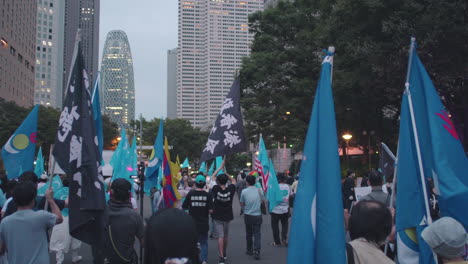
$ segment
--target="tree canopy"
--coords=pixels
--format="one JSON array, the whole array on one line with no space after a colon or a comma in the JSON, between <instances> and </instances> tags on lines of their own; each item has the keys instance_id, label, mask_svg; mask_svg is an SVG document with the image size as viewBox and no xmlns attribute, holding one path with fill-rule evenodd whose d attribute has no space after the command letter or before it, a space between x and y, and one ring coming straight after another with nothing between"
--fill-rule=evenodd
<instances>
[{"instance_id":1,"label":"tree canopy","mask_svg":"<svg viewBox=\"0 0 468 264\"><path fill-rule=\"evenodd\" d=\"M248 135L255 142L258 134L263 133L267 145L285 142L301 149L311 113L311 107L318 79L323 49L333 45L336 49L333 77L333 89L337 121L338 135L348 132L354 136L350 143L361 146L375 145L383 140L396 150L400 104L407 70L408 50L411 36L416 36L418 45L417 50L444 102L455 121L460 135L468 140L468 92L466 87L468 44L467 40L468 29L464 23L464 0L349 0L315 1L297 0L293 3L281 2L275 7L251 15L249 19L250 30L255 34L251 56L244 58L241 71L242 102Z\"/></svg>"}]
</instances>

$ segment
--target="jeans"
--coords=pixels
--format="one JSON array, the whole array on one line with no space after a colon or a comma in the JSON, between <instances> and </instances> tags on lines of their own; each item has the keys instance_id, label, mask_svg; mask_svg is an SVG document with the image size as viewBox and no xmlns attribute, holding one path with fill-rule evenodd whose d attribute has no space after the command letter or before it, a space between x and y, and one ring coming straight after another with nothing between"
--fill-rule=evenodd
<instances>
[{"instance_id":1,"label":"jeans","mask_svg":"<svg viewBox=\"0 0 468 264\"><path fill-rule=\"evenodd\" d=\"M275 244L279 244L282 242L281 241L285 241L287 240L288 226L288 217L289 219L288 213L282 214L271 213L271 222L274 240ZM281 239L280 241L279 229L279 223L281 220Z\"/></svg>"},{"instance_id":2,"label":"jeans","mask_svg":"<svg viewBox=\"0 0 468 264\"><path fill-rule=\"evenodd\" d=\"M261 247L261 232L262 216L245 215L244 220L245 221L246 233L247 251L260 251Z\"/></svg>"},{"instance_id":3,"label":"jeans","mask_svg":"<svg viewBox=\"0 0 468 264\"><path fill-rule=\"evenodd\" d=\"M204 234L198 234L198 241L200 245L201 252L200 253L200 258L201 262L206 261L207 261L208 255L208 234L206 233L202 233Z\"/></svg>"}]
</instances>

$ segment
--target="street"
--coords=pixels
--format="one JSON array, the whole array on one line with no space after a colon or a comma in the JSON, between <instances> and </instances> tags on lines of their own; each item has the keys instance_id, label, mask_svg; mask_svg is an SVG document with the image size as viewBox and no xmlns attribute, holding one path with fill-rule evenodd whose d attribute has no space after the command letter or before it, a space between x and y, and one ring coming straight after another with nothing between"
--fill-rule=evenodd
<instances>
[{"instance_id":1,"label":"street","mask_svg":"<svg viewBox=\"0 0 468 264\"><path fill-rule=\"evenodd\" d=\"M268 215L263 216L262 233L262 242L261 259L257 261L253 259L253 257L245 254L245 230L243 217L239 215L240 210L238 199L236 194L233 205L235 219L231 222L230 229L230 233L228 249L227 253L228 259L227 263L235 263L250 264L248 263L264 264L268 263L281 264L286 263L287 253L287 247L274 247L270 245L272 243L273 239L271 227L270 216ZM217 241L212 239L209 242L209 247L208 264L218 264ZM87 245L83 244L80 250L80 254L83 258L82 263L92 263L92 259L90 247ZM149 203L149 199L145 196L145 217L149 217L150 213ZM67 255L64 263L71 264L71 254L70 251ZM55 263L55 254L51 253L51 263ZM137 242L135 246L138 254L139 252L139 247Z\"/></svg>"}]
</instances>

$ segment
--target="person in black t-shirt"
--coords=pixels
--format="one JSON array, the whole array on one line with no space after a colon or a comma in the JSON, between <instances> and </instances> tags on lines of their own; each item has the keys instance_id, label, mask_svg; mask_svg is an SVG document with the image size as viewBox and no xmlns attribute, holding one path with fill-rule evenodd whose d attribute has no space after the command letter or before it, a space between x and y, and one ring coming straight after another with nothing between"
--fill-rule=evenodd
<instances>
[{"instance_id":1,"label":"person in black t-shirt","mask_svg":"<svg viewBox=\"0 0 468 264\"><path fill-rule=\"evenodd\" d=\"M213 211L213 199L211 194L204 191L204 187L206 183L206 179L203 175L198 175L195 180L196 189L190 191L187 195L182 205L183 209L188 209L189 213L195 221L198 234L198 242L200 243L201 251L200 257L203 264L207 263L208 251L208 237L209 223L208 225L209 216Z\"/></svg>"},{"instance_id":2,"label":"person in black t-shirt","mask_svg":"<svg viewBox=\"0 0 468 264\"><path fill-rule=\"evenodd\" d=\"M214 220L214 227L218 237L219 264L224 264L226 261L226 252L228 241L229 226L229 222L233 220L233 211L232 206L233 198L236 192L235 179L224 174L219 174L216 178L218 185L215 185L212 190L214 201L214 210L212 216ZM231 184L227 186L226 185L229 179L231 180Z\"/></svg>"}]
</instances>

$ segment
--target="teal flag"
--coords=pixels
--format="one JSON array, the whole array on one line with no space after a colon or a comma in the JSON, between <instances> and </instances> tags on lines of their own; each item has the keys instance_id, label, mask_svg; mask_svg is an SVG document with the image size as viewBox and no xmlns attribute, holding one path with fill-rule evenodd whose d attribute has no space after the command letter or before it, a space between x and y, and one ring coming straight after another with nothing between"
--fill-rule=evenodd
<instances>
[{"instance_id":1,"label":"teal flag","mask_svg":"<svg viewBox=\"0 0 468 264\"><path fill-rule=\"evenodd\" d=\"M207 173L206 162L202 162L199 169L199 172L203 172L205 174Z\"/></svg>"},{"instance_id":2,"label":"teal flag","mask_svg":"<svg viewBox=\"0 0 468 264\"><path fill-rule=\"evenodd\" d=\"M218 156L218 158L217 156L215 161L216 165L216 169L217 169L222 165L223 161L223 160L222 156ZM224 171L222 170L220 170L217 175L224 174Z\"/></svg>"},{"instance_id":3,"label":"teal flag","mask_svg":"<svg viewBox=\"0 0 468 264\"><path fill-rule=\"evenodd\" d=\"M128 155L130 148L127 137L125 128L122 128L121 137L121 139L117 147L114 152L112 157L109 163L112 166L113 170L113 179L122 178L124 178L126 174L126 166Z\"/></svg>"},{"instance_id":4,"label":"teal flag","mask_svg":"<svg viewBox=\"0 0 468 264\"><path fill-rule=\"evenodd\" d=\"M35 149L37 134L37 123L39 106L36 104L21 125L17 129L13 135L11 136L3 147L1 153L4 165L8 179L13 179L19 177L22 172L27 171L34 171L34 163Z\"/></svg>"},{"instance_id":5,"label":"teal flag","mask_svg":"<svg viewBox=\"0 0 468 264\"><path fill-rule=\"evenodd\" d=\"M42 153L42 147L40 147L38 151L37 158L36 157L36 162L35 166L34 171L37 176L37 177L41 177L41 176L44 172L44 159Z\"/></svg>"},{"instance_id":6,"label":"teal flag","mask_svg":"<svg viewBox=\"0 0 468 264\"><path fill-rule=\"evenodd\" d=\"M294 212L291 227L291 232L288 249L288 264L306 263L311 264L341 264L346 263L344 219L341 188L341 176L338 152L338 141L331 81L333 57L333 53L328 52L322 63L320 78L315 94L312 112L306 137L301 165L301 172L294 204Z\"/></svg>"},{"instance_id":7,"label":"teal flag","mask_svg":"<svg viewBox=\"0 0 468 264\"><path fill-rule=\"evenodd\" d=\"M214 160L211 164L207 173L207 175L211 176L214 172L215 168L214 170L215 162Z\"/></svg>"},{"instance_id":8,"label":"teal flag","mask_svg":"<svg viewBox=\"0 0 468 264\"><path fill-rule=\"evenodd\" d=\"M283 202L283 198L281 192L277 178L277 177L272 160L270 158L269 163L269 173L268 188L268 192L266 193L266 197L269 203L269 210L271 213L272 209Z\"/></svg>"},{"instance_id":9,"label":"teal flag","mask_svg":"<svg viewBox=\"0 0 468 264\"><path fill-rule=\"evenodd\" d=\"M190 166L189 163L188 156L181 165L180 168L188 168Z\"/></svg>"},{"instance_id":10,"label":"teal flag","mask_svg":"<svg viewBox=\"0 0 468 264\"><path fill-rule=\"evenodd\" d=\"M104 161L102 157L104 141L103 143L103 127L101 109L100 101L99 88L99 84L100 76L99 72L95 82L95 85L92 97L93 114L94 122L95 122L96 134L98 142L98 146L99 152L101 159L101 165L104 166Z\"/></svg>"},{"instance_id":11,"label":"teal flag","mask_svg":"<svg viewBox=\"0 0 468 264\"><path fill-rule=\"evenodd\" d=\"M63 184L60 177L57 175L55 175L52 180L51 186L53 191L54 191L54 198L55 196L55 192L63 187ZM49 186L49 182L48 182L42 186L42 187L38 189L37 194L37 195L42 196L44 196Z\"/></svg>"},{"instance_id":12,"label":"teal flag","mask_svg":"<svg viewBox=\"0 0 468 264\"><path fill-rule=\"evenodd\" d=\"M164 146L163 142L164 128L164 123L163 119L160 119L158 132L149 161L148 166L145 173L146 177L145 188L145 193L149 194L152 187L157 187L158 183L159 173L159 169L161 166L163 160Z\"/></svg>"}]
</instances>

